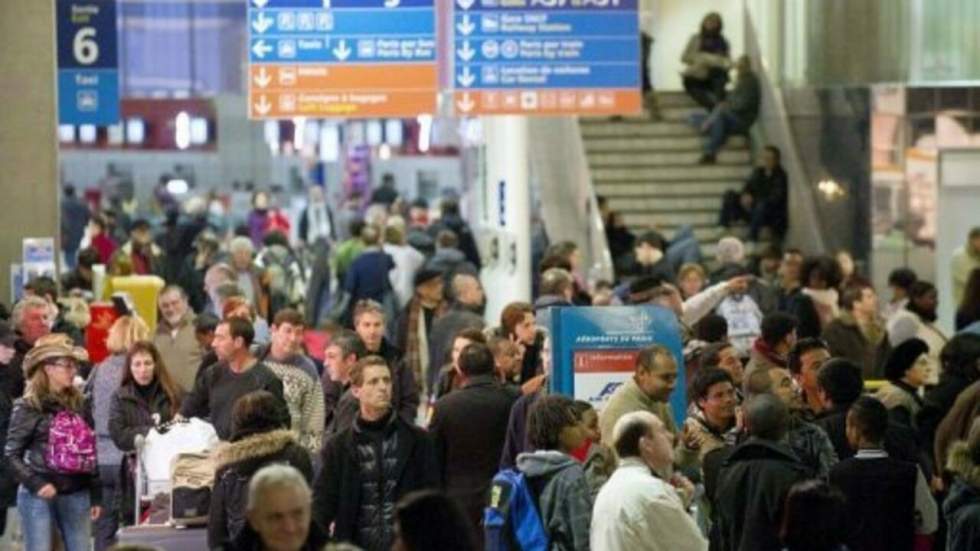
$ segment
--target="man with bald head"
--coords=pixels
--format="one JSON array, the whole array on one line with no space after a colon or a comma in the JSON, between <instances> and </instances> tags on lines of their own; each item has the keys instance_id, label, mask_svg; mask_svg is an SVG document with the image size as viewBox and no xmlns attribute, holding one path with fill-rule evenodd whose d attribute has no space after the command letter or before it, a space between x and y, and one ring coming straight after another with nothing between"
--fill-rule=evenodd
<instances>
[{"instance_id":1,"label":"man with bald head","mask_svg":"<svg viewBox=\"0 0 980 551\"><path fill-rule=\"evenodd\" d=\"M429 363L427 388L431 389L435 388L437 376L442 366L446 364L454 336L464 329L475 328L482 330L485 326L483 315L485 300L484 290L478 278L469 274L458 274L452 278L449 288L450 310L433 323L429 343Z\"/></svg>"},{"instance_id":2,"label":"man with bald head","mask_svg":"<svg viewBox=\"0 0 980 551\"><path fill-rule=\"evenodd\" d=\"M789 428L790 416L789 407L778 397L769 393L757 395L748 400L744 406L746 428L749 436L743 443L728 451L718 450L712 454L725 454L716 479L709 484L709 474L705 473L706 490L713 499L713 534L721 551L777 551L782 549L779 534L785 496L794 483L808 479L809 471L799 461L796 455L783 441Z\"/></svg>"}]
</instances>

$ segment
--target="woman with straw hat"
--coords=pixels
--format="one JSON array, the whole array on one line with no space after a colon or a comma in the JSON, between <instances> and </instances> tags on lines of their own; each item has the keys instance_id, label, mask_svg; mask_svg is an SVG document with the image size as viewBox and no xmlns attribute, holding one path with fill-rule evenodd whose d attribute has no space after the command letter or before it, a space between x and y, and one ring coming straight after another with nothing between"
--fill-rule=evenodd
<instances>
[{"instance_id":1,"label":"woman with straw hat","mask_svg":"<svg viewBox=\"0 0 980 551\"><path fill-rule=\"evenodd\" d=\"M101 512L95 441L92 418L82 394L73 384L79 362L87 361L87 353L64 334L50 334L39 339L25 357L23 364L27 386L24 396L15 402L5 448L5 456L19 484L17 503L24 531L26 551L49 551L52 547L52 527L57 528L68 551L88 550L90 543L91 519L97 519Z\"/></svg>"}]
</instances>

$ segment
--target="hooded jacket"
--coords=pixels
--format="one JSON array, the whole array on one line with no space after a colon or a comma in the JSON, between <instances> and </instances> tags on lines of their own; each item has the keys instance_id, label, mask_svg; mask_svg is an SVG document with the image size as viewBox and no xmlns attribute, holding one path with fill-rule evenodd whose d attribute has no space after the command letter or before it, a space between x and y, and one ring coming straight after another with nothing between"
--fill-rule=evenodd
<instances>
[{"instance_id":1,"label":"hooded jacket","mask_svg":"<svg viewBox=\"0 0 980 551\"><path fill-rule=\"evenodd\" d=\"M541 519L550 541L549 551L588 551L590 547L590 529L593 505L589 485L581 465L570 456L556 450L540 450L530 453L522 453L517 458L517 469L526 476L531 491L534 496Z\"/></svg>"},{"instance_id":2,"label":"hooded jacket","mask_svg":"<svg viewBox=\"0 0 980 551\"><path fill-rule=\"evenodd\" d=\"M208 543L210 550L226 545L238 536L247 523L245 516L249 480L253 474L263 467L273 463L286 463L298 469L304 476L309 484L313 481L313 472L311 458L308 452L298 444L293 433L287 430L274 430L244 437L234 442L222 444L215 452L215 481L210 509L208 527Z\"/></svg>"},{"instance_id":3,"label":"hooded jacket","mask_svg":"<svg viewBox=\"0 0 980 551\"><path fill-rule=\"evenodd\" d=\"M951 447L948 466L957 476L943 505L943 515L947 523L947 550L980 549L980 467L971 456L967 445L963 442L958 442Z\"/></svg>"},{"instance_id":4,"label":"hooded jacket","mask_svg":"<svg viewBox=\"0 0 980 551\"><path fill-rule=\"evenodd\" d=\"M956 441L967 439L973 422L980 414L980 381L977 381L961 392L954 402L953 406L936 429L933 451L935 455L936 464L937 468L947 464L947 457L951 448Z\"/></svg>"}]
</instances>

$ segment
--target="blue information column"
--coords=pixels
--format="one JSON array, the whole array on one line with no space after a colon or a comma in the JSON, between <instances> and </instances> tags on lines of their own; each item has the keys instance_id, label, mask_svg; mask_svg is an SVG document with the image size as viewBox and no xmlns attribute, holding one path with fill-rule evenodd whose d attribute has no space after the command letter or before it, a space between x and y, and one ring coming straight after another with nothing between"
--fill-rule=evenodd
<instances>
[{"instance_id":1,"label":"blue information column","mask_svg":"<svg viewBox=\"0 0 980 551\"><path fill-rule=\"evenodd\" d=\"M59 119L61 124L83 124L108 125L117 123L120 118L120 101L118 67L116 0L57 0L58 75Z\"/></svg>"},{"instance_id":2,"label":"blue information column","mask_svg":"<svg viewBox=\"0 0 980 551\"><path fill-rule=\"evenodd\" d=\"M641 111L641 63L637 0L454 0L453 28L454 106L457 114L590 115L630 114Z\"/></svg>"}]
</instances>

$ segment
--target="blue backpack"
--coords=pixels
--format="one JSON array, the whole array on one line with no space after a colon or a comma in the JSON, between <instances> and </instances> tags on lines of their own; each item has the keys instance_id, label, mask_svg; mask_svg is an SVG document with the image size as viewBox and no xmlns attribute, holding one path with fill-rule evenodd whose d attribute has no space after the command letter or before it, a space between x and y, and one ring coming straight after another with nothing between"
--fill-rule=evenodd
<instances>
[{"instance_id":1,"label":"blue backpack","mask_svg":"<svg viewBox=\"0 0 980 551\"><path fill-rule=\"evenodd\" d=\"M494 476L490 490L489 503L484 512L485 551L548 551L549 540L524 474L512 469L504 469Z\"/></svg>"}]
</instances>

